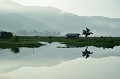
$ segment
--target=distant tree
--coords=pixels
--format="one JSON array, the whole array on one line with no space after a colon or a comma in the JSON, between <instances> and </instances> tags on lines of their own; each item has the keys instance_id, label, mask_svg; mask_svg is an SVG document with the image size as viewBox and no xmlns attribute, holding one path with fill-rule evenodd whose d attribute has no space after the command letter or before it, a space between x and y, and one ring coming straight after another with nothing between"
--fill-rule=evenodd
<instances>
[{"instance_id":1,"label":"distant tree","mask_svg":"<svg viewBox=\"0 0 120 79\"><path fill-rule=\"evenodd\" d=\"M84 37L89 37L87 36L92 34L93 35L92 31L91 33L90 31L87 27L86 30L83 30L83 34L81 34L86 36Z\"/></svg>"},{"instance_id":2,"label":"distant tree","mask_svg":"<svg viewBox=\"0 0 120 79\"><path fill-rule=\"evenodd\" d=\"M13 34L11 32L7 32L3 31L1 32L0 33L0 38L3 39L9 39L13 37Z\"/></svg>"}]
</instances>

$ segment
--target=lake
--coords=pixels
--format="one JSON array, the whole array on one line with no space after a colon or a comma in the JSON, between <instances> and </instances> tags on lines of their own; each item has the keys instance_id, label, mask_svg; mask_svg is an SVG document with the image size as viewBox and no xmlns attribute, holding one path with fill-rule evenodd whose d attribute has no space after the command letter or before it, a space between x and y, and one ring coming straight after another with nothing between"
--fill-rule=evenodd
<instances>
[{"instance_id":1,"label":"lake","mask_svg":"<svg viewBox=\"0 0 120 79\"><path fill-rule=\"evenodd\" d=\"M20 48L4 49L0 49L0 79L120 79L120 46L117 46L112 49L111 48L107 49L92 47L94 46L88 47L83 47L79 48L74 46L66 47L66 45L55 42L51 43L44 43L47 44L43 46L38 48Z\"/></svg>"}]
</instances>

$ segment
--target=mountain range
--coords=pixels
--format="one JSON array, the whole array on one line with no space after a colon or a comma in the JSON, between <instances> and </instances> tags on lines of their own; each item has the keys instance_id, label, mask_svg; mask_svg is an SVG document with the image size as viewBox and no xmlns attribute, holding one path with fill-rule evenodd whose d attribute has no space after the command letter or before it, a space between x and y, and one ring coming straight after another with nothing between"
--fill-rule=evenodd
<instances>
[{"instance_id":1,"label":"mountain range","mask_svg":"<svg viewBox=\"0 0 120 79\"><path fill-rule=\"evenodd\" d=\"M24 30L29 31L36 30L41 32L46 31L55 32L59 32L64 35L66 33L74 33L72 32L82 33L82 29L83 31L86 27L90 29L94 34L94 36L120 36L119 29L120 31L120 18L112 18L100 16L78 16L78 15L66 12L63 11L54 7L49 6L45 7L35 6L24 6L14 2L10 0L0 0L0 30L10 31L15 32L20 30Z\"/></svg>"}]
</instances>

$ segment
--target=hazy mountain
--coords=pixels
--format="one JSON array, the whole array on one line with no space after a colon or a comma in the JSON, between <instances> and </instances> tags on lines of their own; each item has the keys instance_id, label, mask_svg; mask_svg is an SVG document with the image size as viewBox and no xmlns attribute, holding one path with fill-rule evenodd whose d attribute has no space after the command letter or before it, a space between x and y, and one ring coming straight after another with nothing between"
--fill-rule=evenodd
<instances>
[{"instance_id":1,"label":"hazy mountain","mask_svg":"<svg viewBox=\"0 0 120 79\"><path fill-rule=\"evenodd\" d=\"M23 6L15 3L9 0L0 0L0 1L4 1L2 3L7 4L1 6L5 6L3 7L6 8L6 5L11 7L7 7L7 9L3 9L0 10L0 26L1 28L6 30L6 29L11 31L12 30L18 30L16 29L25 30L40 30L44 31L44 30L48 31L52 31L52 29L56 29L54 30L62 33L64 33L62 34L69 32L77 32L82 33L82 30L86 28L87 26L94 34L94 36L120 36L119 29L120 31L120 19L118 18L111 18L99 16L93 16L89 17L85 16L79 16L71 13L63 12L63 11L53 7L48 6L48 7L30 6ZM0 6L1 4L0 2Z\"/></svg>"},{"instance_id":2,"label":"hazy mountain","mask_svg":"<svg viewBox=\"0 0 120 79\"><path fill-rule=\"evenodd\" d=\"M14 2L10 0L0 0L0 13L4 13L8 12L8 13L17 11L21 8L23 7L21 5Z\"/></svg>"},{"instance_id":3,"label":"hazy mountain","mask_svg":"<svg viewBox=\"0 0 120 79\"><path fill-rule=\"evenodd\" d=\"M24 7L13 2L9 0L0 0L0 28L1 30L12 31L14 32L20 30L27 30L31 31L31 30L46 31L53 31L53 29L52 29L48 26L42 23L36 21L32 19L30 19L30 18L20 14L19 11L22 9L24 9Z\"/></svg>"},{"instance_id":4,"label":"hazy mountain","mask_svg":"<svg viewBox=\"0 0 120 79\"><path fill-rule=\"evenodd\" d=\"M33 20L23 16L15 13L10 13L12 14L0 14L0 26L2 30L16 31L19 30L34 30L34 29L42 31L46 31L50 28L49 27L41 23L37 22Z\"/></svg>"},{"instance_id":5,"label":"hazy mountain","mask_svg":"<svg viewBox=\"0 0 120 79\"><path fill-rule=\"evenodd\" d=\"M73 14L65 12L62 11L52 7L28 7L29 9L23 12L22 13L22 14L35 20L43 23L48 25L52 28L56 29L58 31L66 33L69 32L77 32L82 33L82 30L86 28L87 27L91 29L92 32L93 30L94 35L105 36L120 36L119 32L120 26L119 28L120 24L120 19L118 18L111 18L99 16L93 16L89 17L85 16L80 16ZM32 11L33 9L33 13Z\"/></svg>"}]
</instances>

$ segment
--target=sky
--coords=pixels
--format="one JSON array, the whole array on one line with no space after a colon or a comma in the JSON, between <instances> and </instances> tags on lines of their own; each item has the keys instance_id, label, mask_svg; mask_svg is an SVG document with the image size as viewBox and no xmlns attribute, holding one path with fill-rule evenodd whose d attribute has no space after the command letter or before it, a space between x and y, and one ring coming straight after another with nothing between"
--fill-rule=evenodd
<instances>
[{"instance_id":1,"label":"sky","mask_svg":"<svg viewBox=\"0 0 120 79\"><path fill-rule=\"evenodd\" d=\"M119 6L120 0L11 0L14 1L25 6L44 6L42 7L48 6L52 6L62 10L66 12L68 12L76 14L82 16L102 16L114 18L120 18L120 4Z\"/></svg>"}]
</instances>

